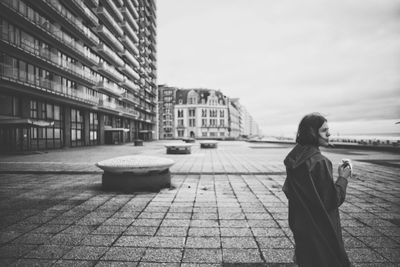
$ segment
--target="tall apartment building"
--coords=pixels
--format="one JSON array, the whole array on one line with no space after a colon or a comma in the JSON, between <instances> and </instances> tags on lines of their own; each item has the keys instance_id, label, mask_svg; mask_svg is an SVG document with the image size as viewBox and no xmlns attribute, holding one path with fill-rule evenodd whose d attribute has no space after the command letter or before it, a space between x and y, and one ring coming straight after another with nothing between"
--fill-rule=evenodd
<instances>
[{"instance_id":1,"label":"tall apartment building","mask_svg":"<svg viewBox=\"0 0 400 267\"><path fill-rule=\"evenodd\" d=\"M146 140L153 139L156 122L156 96L157 92L156 73L156 8L154 0L71 0L67 1L55 0L0 0L0 24L1 28L0 55L0 151L21 151L127 142L137 138Z\"/></svg>"},{"instance_id":2,"label":"tall apartment building","mask_svg":"<svg viewBox=\"0 0 400 267\"><path fill-rule=\"evenodd\" d=\"M231 138L235 139L244 135L248 136L251 131L249 127L257 124L253 121L249 122L251 117L246 111L240 104L237 98L228 98L220 91L209 89L182 89L159 84L158 91L159 89L159 139L174 139L187 137L191 137L201 139L222 139Z\"/></svg>"},{"instance_id":3,"label":"tall apartment building","mask_svg":"<svg viewBox=\"0 0 400 267\"><path fill-rule=\"evenodd\" d=\"M158 111L159 120L158 126L159 139L175 139L174 113L174 109L176 92L176 88L163 85L161 90L158 91L158 107L159 113Z\"/></svg>"}]
</instances>

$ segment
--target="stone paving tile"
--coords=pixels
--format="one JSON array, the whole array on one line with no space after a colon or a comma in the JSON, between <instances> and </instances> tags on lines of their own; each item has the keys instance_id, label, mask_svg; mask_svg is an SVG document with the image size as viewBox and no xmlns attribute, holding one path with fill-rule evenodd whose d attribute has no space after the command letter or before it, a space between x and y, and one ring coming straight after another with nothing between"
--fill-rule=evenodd
<instances>
[{"instance_id":1,"label":"stone paving tile","mask_svg":"<svg viewBox=\"0 0 400 267\"><path fill-rule=\"evenodd\" d=\"M184 253L182 262L195 263L221 263L222 261L222 250L220 249L191 249L189 248L184 250Z\"/></svg>"},{"instance_id":2,"label":"stone paving tile","mask_svg":"<svg viewBox=\"0 0 400 267\"><path fill-rule=\"evenodd\" d=\"M151 236L138 236L126 235L122 235L122 236L118 238L114 245L116 246L131 247L146 247L149 245L151 240Z\"/></svg>"},{"instance_id":3,"label":"stone paving tile","mask_svg":"<svg viewBox=\"0 0 400 267\"><path fill-rule=\"evenodd\" d=\"M160 248L182 248L184 245L185 241L185 237L170 237L160 236L156 236L151 238L149 243L148 245L149 247Z\"/></svg>"},{"instance_id":4,"label":"stone paving tile","mask_svg":"<svg viewBox=\"0 0 400 267\"><path fill-rule=\"evenodd\" d=\"M145 252L145 254L141 260L143 262L147 262L168 263L174 263L172 262L178 263L181 261L182 255L182 250L180 249L170 249L152 248L148 248Z\"/></svg>"},{"instance_id":5,"label":"stone paving tile","mask_svg":"<svg viewBox=\"0 0 400 267\"><path fill-rule=\"evenodd\" d=\"M111 247L104 255L100 260L105 261L109 260L114 261L123 261L138 262L142 257L143 256L146 249L144 248L123 247Z\"/></svg>"},{"instance_id":6,"label":"stone paving tile","mask_svg":"<svg viewBox=\"0 0 400 267\"><path fill-rule=\"evenodd\" d=\"M375 251L371 249L363 248L351 248L353 249L348 249L346 250L348 254L349 258L351 262L366 263L374 262L377 263L389 263L389 261Z\"/></svg>"},{"instance_id":7,"label":"stone paving tile","mask_svg":"<svg viewBox=\"0 0 400 267\"><path fill-rule=\"evenodd\" d=\"M286 237L256 237L256 239L261 249L262 248L294 248L294 247L291 241Z\"/></svg>"},{"instance_id":8,"label":"stone paving tile","mask_svg":"<svg viewBox=\"0 0 400 267\"><path fill-rule=\"evenodd\" d=\"M0 248L0 258L17 258L22 256L28 253L34 249L38 247L38 245L15 244L14 244L8 244L1 247Z\"/></svg>"},{"instance_id":9,"label":"stone paving tile","mask_svg":"<svg viewBox=\"0 0 400 267\"><path fill-rule=\"evenodd\" d=\"M54 264L54 260L36 259L20 259L16 261L11 263L10 267L20 267L24 266L35 267L44 267L51 266Z\"/></svg>"},{"instance_id":10,"label":"stone paving tile","mask_svg":"<svg viewBox=\"0 0 400 267\"><path fill-rule=\"evenodd\" d=\"M96 267L131 267L138 266L139 262L129 261L109 261L101 260L97 262Z\"/></svg>"},{"instance_id":11,"label":"stone paving tile","mask_svg":"<svg viewBox=\"0 0 400 267\"><path fill-rule=\"evenodd\" d=\"M283 229L281 228L268 227L262 228L253 227L251 229L255 237L280 237L285 236L285 233Z\"/></svg>"},{"instance_id":12,"label":"stone paving tile","mask_svg":"<svg viewBox=\"0 0 400 267\"><path fill-rule=\"evenodd\" d=\"M43 259L55 259L55 260L60 258L73 248L72 246L61 246L45 245L41 245L27 254L23 256L24 258Z\"/></svg>"},{"instance_id":13,"label":"stone paving tile","mask_svg":"<svg viewBox=\"0 0 400 267\"><path fill-rule=\"evenodd\" d=\"M188 248L220 248L221 246L221 239L218 237L188 237L186 241L185 247Z\"/></svg>"},{"instance_id":14,"label":"stone paving tile","mask_svg":"<svg viewBox=\"0 0 400 267\"><path fill-rule=\"evenodd\" d=\"M161 226L158 230L157 229L156 236L169 236L174 237L185 236L187 235L188 227L165 227Z\"/></svg>"},{"instance_id":15,"label":"stone paving tile","mask_svg":"<svg viewBox=\"0 0 400 267\"><path fill-rule=\"evenodd\" d=\"M222 246L224 249L227 248L258 248L257 244L254 239L253 237L222 237L221 240Z\"/></svg>"},{"instance_id":16,"label":"stone paving tile","mask_svg":"<svg viewBox=\"0 0 400 267\"><path fill-rule=\"evenodd\" d=\"M95 266L96 262L96 261L77 260L66 260L62 259L57 261L51 266L60 267L88 267Z\"/></svg>"},{"instance_id":17,"label":"stone paving tile","mask_svg":"<svg viewBox=\"0 0 400 267\"><path fill-rule=\"evenodd\" d=\"M262 253L264 258L266 262L271 263L276 263L280 264L287 263L293 263L294 251L293 249L262 249Z\"/></svg>"},{"instance_id":18,"label":"stone paving tile","mask_svg":"<svg viewBox=\"0 0 400 267\"><path fill-rule=\"evenodd\" d=\"M231 264L241 265L248 264L248 265L252 264L256 265L257 263L260 264L264 263L263 259L261 258L260 251L257 249L225 249L224 247L223 252L223 262L228 265Z\"/></svg>"},{"instance_id":19,"label":"stone paving tile","mask_svg":"<svg viewBox=\"0 0 400 267\"><path fill-rule=\"evenodd\" d=\"M89 246L78 246L76 247L75 247L62 257L64 258L62 259L85 260L98 260L108 249L108 247L104 246L95 246L97 247Z\"/></svg>"},{"instance_id":20,"label":"stone paving tile","mask_svg":"<svg viewBox=\"0 0 400 267\"><path fill-rule=\"evenodd\" d=\"M237 227L233 228L229 228L221 227L220 229L222 238L223 237L234 237L249 236L253 236L252 232L250 228L241 228Z\"/></svg>"},{"instance_id":21,"label":"stone paving tile","mask_svg":"<svg viewBox=\"0 0 400 267\"><path fill-rule=\"evenodd\" d=\"M91 234L86 236L85 236L80 243L80 245L87 246L111 246L114 242L119 236L120 235L109 235L111 234L105 235L99 235Z\"/></svg>"}]
</instances>

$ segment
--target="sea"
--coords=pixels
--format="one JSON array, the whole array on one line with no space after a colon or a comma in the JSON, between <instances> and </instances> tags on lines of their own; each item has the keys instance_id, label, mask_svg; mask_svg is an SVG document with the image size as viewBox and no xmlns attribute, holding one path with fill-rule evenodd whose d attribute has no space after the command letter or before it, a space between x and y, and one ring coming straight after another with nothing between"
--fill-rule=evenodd
<instances>
[{"instance_id":1,"label":"sea","mask_svg":"<svg viewBox=\"0 0 400 267\"><path fill-rule=\"evenodd\" d=\"M386 140L393 141L400 141L400 133L352 133L348 134L333 134L329 137L332 139L336 138L339 139L343 139L348 138L346 139L365 140L378 140L382 141Z\"/></svg>"}]
</instances>

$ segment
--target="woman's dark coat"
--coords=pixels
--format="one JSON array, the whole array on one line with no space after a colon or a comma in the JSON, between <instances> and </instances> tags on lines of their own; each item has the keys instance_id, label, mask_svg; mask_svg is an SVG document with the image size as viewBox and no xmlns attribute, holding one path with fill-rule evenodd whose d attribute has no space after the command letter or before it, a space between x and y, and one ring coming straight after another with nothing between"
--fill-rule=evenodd
<instances>
[{"instance_id":1,"label":"woman's dark coat","mask_svg":"<svg viewBox=\"0 0 400 267\"><path fill-rule=\"evenodd\" d=\"M314 266L319 267L330 266L335 267L346 266L350 266L349 260L344 248L342 237L338 207L344 202L347 184L347 179L339 177L335 184L333 180L332 164L331 161L322 155L317 147L311 146L304 146L297 144L293 150L289 153L284 162L286 166L287 176L283 189L289 201L289 225L294 235L296 246L295 252L298 265L310 267Z\"/></svg>"}]
</instances>

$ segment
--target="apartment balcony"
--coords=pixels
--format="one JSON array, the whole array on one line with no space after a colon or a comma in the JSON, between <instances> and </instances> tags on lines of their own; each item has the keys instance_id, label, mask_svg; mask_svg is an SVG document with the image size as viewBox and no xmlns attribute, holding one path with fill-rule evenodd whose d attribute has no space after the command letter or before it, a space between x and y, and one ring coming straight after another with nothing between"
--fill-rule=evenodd
<instances>
[{"instance_id":1,"label":"apartment balcony","mask_svg":"<svg viewBox=\"0 0 400 267\"><path fill-rule=\"evenodd\" d=\"M138 111L132 108L123 108L123 110L122 110L124 114L130 116L134 118L138 118L140 114L139 113Z\"/></svg>"},{"instance_id":2,"label":"apartment balcony","mask_svg":"<svg viewBox=\"0 0 400 267\"><path fill-rule=\"evenodd\" d=\"M124 77L122 77L124 76L120 73L112 66L103 61L104 62L99 63L97 67L97 71L104 75L108 78L118 83L122 82Z\"/></svg>"},{"instance_id":3,"label":"apartment balcony","mask_svg":"<svg viewBox=\"0 0 400 267\"><path fill-rule=\"evenodd\" d=\"M99 26L95 28L96 32L102 37L103 37L103 40L107 42L107 44L114 48L118 50L118 52L122 52L124 49L124 47L122 43L103 25L99 25Z\"/></svg>"},{"instance_id":4,"label":"apartment balcony","mask_svg":"<svg viewBox=\"0 0 400 267\"><path fill-rule=\"evenodd\" d=\"M77 80L82 83L88 86L91 86L95 84L95 79L91 73L83 73L83 66L69 62L50 50L45 48L40 48L30 41L22 38L20 42L16 42L14 38L10 39L9 36L3 32L1 40L5 45L4 48L8 50L11 55L15 55L19 56L23 55L24 59L28 62L34 62L34 64L43 68L52 69L56 73L67 77L73 80ZM0 49L4 45L0 42Z\"/></svg>"},{"instance_id":5,"label":"apartment balcony","mask_svg":"<svg viewBox=\"0 0 400 267\"><path fill-rule=\"evenodd\" d=\"M127 102L128 102L135 105L139 105L139 100L135 97L133 95L129 94L126 92L121 96L121 100Z\"/></svg>"},{"instance_id":6,"label":"apartment balcony","mask_svg":"<svg viewBox=\"0 0 400 267\"><path fill-rule=\"evenodd\" d=\"M104 24L115 31L118 35L118 36L122 36L124 33L124 32L118 24L113 18L110 14L105 8L106 7L98 7L96 11L98 16L100 17Z\"/></svg>"},{"instance_id":7,"label":"apartment balcony","mask_svg":"<svg viewBox=\"0 0 400 267\"><path fill-rule=\"evenodd\" d=\"M85 64L91 66L97 64L96 58L85 52L83 45L77 42L59 28L52 24L46 19L39 14L30 7L26 6L24 2L17 0L1 0L6 2L0 2L2 6L0 9L0 14L15 22L22 27L31 29L38 38L45 40L52 46L57 48L64 52L72 55Z\"/></svg>"},{"instance_id":8,"label":"apartment balcony","mask_svg":"<svg viewBox=\"0 0 400 267\"><path fill-rule=\"evenodd\" d=\"M136 41L136 44L139 40L136 33L134 31L130 25L127 21L124 21L124 22L120 24L123 29L125 33L128 33L128 36L132 38L135 43Z\"/></svg>"},{"instance_id":9,"label":"apartment balcony","mask_svg":"<svg viewBox=\"0 0 400 267\"><path fill-rule=\"evenodd\" d=\"M0 79L6 81L11 81L13 85L18 84L16 88L17 90L21 90L23 91L25 87L30 91L34 90L41 93L45 92L59 97L71 99L77 101L86 103L94 105L98 102L98 98L84 91L85 87L80 90L74 88L68 87L58 82L48 79L39 77L33 74L22 71L17 68L4 64L0 63Z\"/></svg>"},{"instance_id":10,"label":"apartment balcony","mask_svg":"<svg viewBox=\"0 0 400 267\"><path fill-rule=\"evenodd\" d=\"M123 7L120 9L122 13L125 18L133 28L133 30L137 30L136 31L139 29L138 25L135 20L135 19L131 14L129 11L130 10L126 7Z\"/></svg>"},{"instance_id":11,"label":"apartment balcony","mask_svg":"<svg viewBox=\"0 0 400 267\"><path fill-rule=\"evenodd\" d=\"M119 83L121 87L122 86L126 89L132 92L138 92L139 88L138 87L135 83L130 80L126 78L125 78L123 82Z\"/></svg>"},{"instance_id":12,"label":"apartment balcony","mask_svg":"<svg viewBox=\"0 0 400 267\"><path fill-rule=\"evenodd\" d=\"M114 1L116 0L103 0L102 4L103 3L105 4L110 8L107 10L112 11L112 15L114 15L113 17L117 19L119 23L123 21L123 16Z\"/></svg>"},{"instance_id":13,"label":"apartment balcony","mask_svg":"<svg viewBox=\"0 0 400 267\"><path fill-rule=\"evenodd\" d=\"M118 84L101 81L93 88L97 89L100 92L107 94L107 95L112 94L112 95L117 97L121 97L121 95L125 93L125 92L126 91L117 85Z\"/></svg>"},{"instance_id":14,"label":"apartment balcony","mask_svg":"<svg viewBox=\"0 0 400 267\"><path fill-rule=\"evenodd\" d=\"M134 80L139 80L140 78L139 74L128 65L126 63L124 66L119 68L119 69L127 75Z\"/></svg>"},{"instance_id":15,"label":"apartment balcony","mask_svg":"<svg viewBox=\"0 0 400 267\"><path fill-rule=\"evenodd\" d=\"M124 65L124 61L119 57L117 53L116 53L103 43L98 46L97 45L96 51L102 56L109 61L113 63L119 67L121 67Z\"/></svg>"},{"instance_id":16,"label":"apartment balcony","mask_svg":"<svg viewBox=\"0 0 400 267\"><path fill-rule=\"evenodd\" d=\"M139 50L137 46L138 45L136 45L131 41L129 37L125 35L121 39L122 42L126 47L127 48L135 55L139 55Z\"/></svg>"},{"instance_id":17,"label":"apartment balcony","mask_svg":"<svg viewBox=\"0 0 400 267\"><path fill-rule=\"evenodd\" d=\"M139 63L134 56L132 56L131 52L127 51L129 50L124 50L124 52L122 53L120 53L120 55L125 57L129 62L130 63L136 68L139 68L140 67Z\"/></svg>"},{"instance_id":18,"label":"apartment balcony","mask_svg":"<svg viewBox=\"0 0 400 267\"><path fill-rule=\"evenodd\" d=\"M89 7L94 8L98 6L99 4L99 0L85 0L85 2Z\"/></svg>"},{"instance_id":19,"label":"apartment balcony","mask_svg":"<svg viewBox=\"0 0 400 267\"><path fill-rule=\"evenodd\" d=\"M94 7L98 6L99 2L98 0L85 1L81 0L71 0L67 2L66 1L66 5L68 2L68 7L81 17L91 26L95 26L99 24L99 22L97 16L93 13L91 9L86 6L85 2L89 4L89 6ZM49 0L52 1L54 0Z\"/></svg>"},{"instance_id":20,"label":"apartment balcony","mask_svg":"<svg viewBox=\"0 0 400 267\"><path fill-rule=\"evenodd\" d=\"M103 100L105 99L99 99L98 103L98 107L106 110L113 111L119 113L119 105L117 105L117 103L113 101Z\"/></svg>"}]
</instances>

